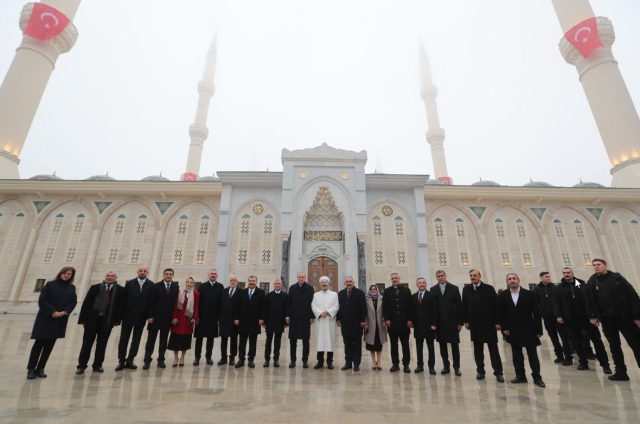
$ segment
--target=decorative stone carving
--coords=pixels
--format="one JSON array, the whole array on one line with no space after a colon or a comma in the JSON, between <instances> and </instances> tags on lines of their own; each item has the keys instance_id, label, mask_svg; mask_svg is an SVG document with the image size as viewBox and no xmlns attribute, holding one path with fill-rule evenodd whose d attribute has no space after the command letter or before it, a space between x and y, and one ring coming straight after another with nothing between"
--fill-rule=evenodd
<instances>
[{"instance_id":1,"label":"decorative stone carving","mask_svg":"<svg viewBox=\"0 0 640 424\"><path fill-rule=\"evenodd\" d=\"M49 58L54 64L57 57L51 57L53 52L47 52L47 47L52 47L55 51L55 55L63 54L69 51L74 45L77 39L78 35L77 29L72 21L70 21L62 33L59 35L46 41L25 38L21 47L27 47L40 52ZM20 16L19 25L22 32L26 30L27 25L32 13L33 9L35 3L27 3L23 8Z\"/></svg>"},{"instance_id":2,"label":"decorative stone carving","mask_svg":"<svg viewBox=\"0 0 640 424\"><path fill-rule=\"evenodd\" d=\"M605 49L610 50L615 41L615 32L611 21L605 17L597 17L596 19L599 37L602 43L605 47ZM559 43L559 48L562 55L566 62L573 65L577 65L581 61L585 59L572 44L563 36ZM591 55L588 59L595 59L597 58ZM598 52L596 51L594 55Z\"/></svg>"},{"instance_id":3,"label":"decorative stone carving","mask_svg":"<svg viewBox=\"0 0 640 424\"><path fill-rule=\"evenodd\" d=\"M357 152L334 148L324 143L320 146L315 148L295 150L291 151L286 148L282 150L282 154L281 156L282 162L289 161L322 161L345 162L359 162L366 163L367 159L367 152L364 150Z\"/></svg>"},{"instance_id":4,"label":"decorative stone carving","mask_svg":"<svg viewBox=\"0 0 640 424\"><path fill-rule=\"evenodd\" d=\"M261 215L262 214L264 210L264 206L263 205L258 203L259 204L255 204L252 209L253 213L257 215Z\"/></svg>"},{"instance_id":5,"label":"decorative stone carving","mask_svg":"<svg viewBox=\"0 0 640 424\"><path fill-rule=\"evenodd\" d=\"M325 233L340 233L340 241L342 238L342 225L344 221L344 217L337 207L331 193L327 187L320 187L309 211L304 214L304 220L305 240L308 233L313 234L322 232Z\"/></svg>"},{"instance_id":6,"label":"decorative stone carving","mask_svg":"<svg viewBox=\"0 0 640 424\"><path fill-rule=\"evenodd\" d=\"M289 239L290 235L284 235L282 241L282 250L281 273L281 278L282 284L284 288L289 288L288 280L289 282L289 247L290 243Z\"/></svg>"},{"instance_id":7,"label":"decorative stone carving","mask_svg":"<svg viewBox=\"0 0 640 424\"><path fill-rule=\"evenodd\" d=\"M365 241L364 237L360 237L362 238L358 238L358 282L357 280L358 287L366 292L367 291L366 270L366 258Z\"/></svg>"},{"instance_id":8,"label":"decorative stone carving","mask_svg":"<svg viewBox=\"0 0 640 424\"><path fill-rule=\"evenodd\" d=\"M386 216L391 216L393 213L393 208L390 206L384 206L382 209L382 213Z\"/></svg>"},{"instance_id":9,"label":"decorative stone carving","mask_svg":"<svg viewBox=\"0 0 640 424\"><path fill-rule=\"evenodd\" d=\"M304 241L342 241L342 231L304 231Z\"/></svg>"}]
</instances>

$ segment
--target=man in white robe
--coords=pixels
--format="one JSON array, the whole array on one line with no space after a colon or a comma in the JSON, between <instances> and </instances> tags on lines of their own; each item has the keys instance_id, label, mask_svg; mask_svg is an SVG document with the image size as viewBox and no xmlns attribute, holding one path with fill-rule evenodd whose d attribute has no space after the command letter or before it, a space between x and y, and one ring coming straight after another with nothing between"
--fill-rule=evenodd
<instances>
[{"instance_id":1,"label":"man in white robe","mask_svg":"<svg viewBox=\"0 0 640 424\"><path fill-rule=\"evenodd\" d=\"M326 276L322 276L319 280L321 284L321 290L315 294L312 303L312 310L316 318L315 324L316 340L316 346L318 363L314 367L314 369L319 369L324 367L324 353L327 352L327 365L329 369L333 369L333 353L335 345L336 321L336 316L339 310L338 294L329 290L330 279Z\"/></svg>"}]
</instances>

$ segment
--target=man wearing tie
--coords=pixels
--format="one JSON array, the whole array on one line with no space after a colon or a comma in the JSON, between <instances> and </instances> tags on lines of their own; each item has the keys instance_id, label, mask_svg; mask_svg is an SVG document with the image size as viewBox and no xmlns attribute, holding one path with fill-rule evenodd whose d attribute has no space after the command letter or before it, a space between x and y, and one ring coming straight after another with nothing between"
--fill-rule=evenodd
<instances>
[{"instance_id":1,"label":"man wearing tie","mask_svg":"<svg viewBox=\"0 0 640 424\"><path fill-rule=\"evenodd\" d=\"M428 363L429 373L432 375L436 374L435 368L435 351L434 347L435 331L437 327L438 311L435 296L427 290L427 284L426 279L421 277L417 279L416 283L418 290L413 296L412 320L414 329L414 336L416 345L417 367L414 372L419 373L424 372L423 348L426 340L428 350Z\"/></svg>"},{"instance_id":2,"label":"man wearing tie","mask_svg":"<svg viewBox=\"0 0 640 424\"><path fill-rule=\"evenodd\" d=\"M364 292L356 287L352 276L347 276L345 279L345 288L338 293L339 309L337 317L337 324L341 329L342 334L345 347L345 365L341 368L343 371L353 368L353 372L358 372L361 361L362 351L362 342L363 330L367 330L366 320L367 316L367 311L366 300Z\"/></svg>"},{"instance_id":3,"label":"man wearing tie","mask_svg":"<svg viewBox=\"0 0 640 424\"><path fill-rule=\"evenodd\" d=\"M174 274L173 269L168 268L163 271L163 281L157 283L152 287L148 313L148 336L145 351L145 355L143 369L149 369L153 354L156 340L160 333L158 359L158 368L165 368L165 352L167 348L169 333L172 325L173 313L174 308L179 289L178 285L172 282Z\"/></svg>"},{"instance_id":4,"label":"man wearing tie","mask_svg":"<svg viewBox=\"0 0 640 424\"><path fill-rule=\"evenodd\" d=\"M264 368L269 367L269 363L271 358L272 344L273 342L273 351L274 367L279 367L279 358L282 335L286 326L286 309L287 293L282 291L282 281L277 278L274 282L274 290L267 295L264 304L264 322L263 326L266 330L267 338L265 346L265 357Z\"/></svg>"},{"instance_id":5,"label":"man wearing tie","mask_svg":"<svg viewBox=\"0 0 640 424\"><path fill-rule=\"evenodd\" d=\"M221 353L221 358L218 362L218 366L228 364L234 367L238 346L238 328L234 323L237 305L238 294L241 290L237 287L238 281L236 274L229 277L229 286L223 290L221 309L218 322L219 328L219 335L221 339L220 349ZM227 356L227 349L229 338L231 341L229 348L229 356Z\"/></svg>"},{"instance_id":6,"label":"man wearing tie","mask_svg":"<svg viewBox=\"0 0 640 424\"><path fill-rule=\"evenodd\" d=\"M263 310L265 295L263 290L257 287L257 277L252 275L248 277L248 288L238 293L238 306L236 310L236 318L233 323L238 327L238 332L240 336L239 351L239 359L234 368L240 368L244 366L246 351L247 340L249 341L248 364L249 368L255 368L254 359L256 354L257 338L261 331L261 327L264 322L263 315Z\"/></svg>"},{"instance_id":7,"label":"man wearing tie","mask_svg":"<svg viewBox=\"0 0 640 424\"><path fill-rule=\"evenodd\" d=\"M286 322L289 326L290 354L290 360L289 368L295 368L296 362L297 340L302 340L302 356L303 368L308 368L308 363L310 332L310 327L316 319L311 306L314 296L314 290L312 286L306 282L306 274L300 271L297 275L297 283L290 287L288 292L286 314Z\"/></svg>"},{"instance_id":8,"label":"man wearing tie","mask_svg":"<svg viewBox=\"0 0 640 424\"><path fill-rule=\"evenodd\" d=\"M456 376L461 376L460 366L459 335L463 322L462 305L460 293L458 287L448 282L446 274L442 269L435 272L438 283L430 289L431 293L435 295L438 307L438 325L436 334L440 347L440 352L444 366L440 374L446 374L450 373L450 364L447 344L451 344L454 371Z\"/></svg>"},{"instance_id":9,"label":"man wearing tie","mask_svg":"<svg viewBox=\"0 0 640 424\"><path fill-rule=\"evenodd\" d=\"M83 341L78 361L76 374L83 374L87 367L93 345L97 340L95 353L92 367L95 372L104 373L102 366L105 356L106 347L112 328L119 325L122 319L123 307L126 300L123 287L118 285L116 280L117 276L115 271L108 271L103 282L91 286L84 300L79 317L78 324L83 325L84 329Z\"/></svg>"},{"instance_id":10,"label":"man wearing tie","mask_svg":"<svg viewBox=\"0 0 640 424\"><path fill-rule=\"evenodd\" d=\"M148 270L147 266L141 266L137 271L137 278L127 281L123 290L126 297L126 305L124 311L119 344L118 349L118 356L119 362L114 371L120 371L126 368L134 370L138 368L134 363L134 359L137 354L145 324L146 324L151 290L155 283L147 278ZM133 331L133 337L129 351L129 355L127 357L127 345Z\"/></svg>"},{"instance_id":11,"label":"man wearing tie","mask_svg":"<svg viewBox=\"0 0 640 424\"><path fill-rule=\"evenodd\" d=\"M199 297L199 317L198 322L195 328L195 337L196 339L193 366L199 365L202 350L203 338L207 338L205 357L207 365L213 365L212 353L214 344L214 339L218 337L218 325L224 288L221 283L217 282L218 275L217 270L213 269L209 272L208 281L203 283L198 287Z\"/></svg>"},{"instance_id":12,"label":"man wearing tie","mask_svg":"<svg viewBox=\"0 0 640 424\"><path fill-rule=\"evenodd\" d=\"M413 325L411 321L411 312L412 306L411 291L406 287L400 286L400 277L398 273L392 273L391 278L392 286L385 289L383 299L383 314L390 341L392 365L390 372L395 372L399 371L399 361L398 340L400 340L402 347L402 353L403 373L411 373L409 366L410 360L410 349L409 345L410 329Z\"/></svg>"}]
</instances>

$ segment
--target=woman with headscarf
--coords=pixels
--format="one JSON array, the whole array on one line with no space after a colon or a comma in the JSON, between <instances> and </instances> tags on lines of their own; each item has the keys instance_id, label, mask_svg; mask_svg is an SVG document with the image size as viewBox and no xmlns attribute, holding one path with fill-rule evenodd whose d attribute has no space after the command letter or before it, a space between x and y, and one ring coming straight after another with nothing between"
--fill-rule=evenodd
<instances>
[{"instance_id":1,"label":"woman with headscarf","mask_svg":"<svg viewBox=\"0 0 640 424\"><path fill-rule=\"evenodd\" d=\"M364 340L366 344L366 350L370 351L372 362L372 370L382 370L381 361L383 346L387 341L387 335L385 331L380 330L385 328L385 324L382 311L382 296L379 291L377 286L373 283L370 287L366 295L367 313L367 324L368 330L365 331Z\"/></svg>"},{"instance_id":2,"label":"woman with headscarf","mask_svg":"<svg viewBox=\"0 0 640 424\"><path fill-rule=\"evenodd\" d=\"M185 351L190 349L194 327L197 322L199 314L199 292L194 289L194 279L190 277L186 279L185 288L179 291L174 307L172 326L170 338L167 349L174 351L174 358L173 367L184 366ZM178 362L178 352L182 353Z\"/></svg>"}]
</instances>

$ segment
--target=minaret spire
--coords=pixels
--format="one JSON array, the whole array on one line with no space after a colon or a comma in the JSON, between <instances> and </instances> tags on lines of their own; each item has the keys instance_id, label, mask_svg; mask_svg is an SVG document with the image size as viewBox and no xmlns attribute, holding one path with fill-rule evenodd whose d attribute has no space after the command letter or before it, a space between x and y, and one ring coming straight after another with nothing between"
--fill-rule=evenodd
<instances>
[{"instance_id":1,"label":"minaret spire","mask_svg":"<svg viewBox=\"0 0 640 424\"><path fill-rule=\"evenodd\" d=\"M431 147L431 149L435 178L448 185L452 184L452 180L448 174L443 143L445 139L445 131L442 127L441 129L436 101L438 93L437 87L434 84L429 59L421 36L419 41L420 49L420 64L421 94L422 98L425 103L428 125L428 130L426 134L426 138Z\"/></svg>"},{"instance_id":2,"label":"minaret spire","mask_svg":"<svg viewBox=\"0 0 640 424\"><path fill-rule=\"evenodd\" d=\"M204 70L202 78L198 85L199 99L194 123L189 128L190 143L186 169L181 179L187 181L194 181L198 179L204 142L207 139L209 131L206 125L211 98L214 94L215 90L214 80L215 78L217 58L217 32L214 36L206 57Z\"/></svg>"}]
</instances>

